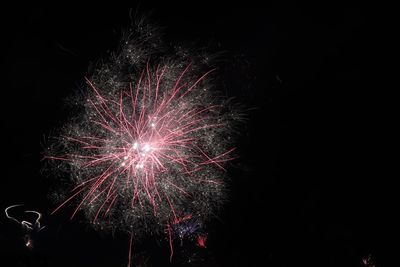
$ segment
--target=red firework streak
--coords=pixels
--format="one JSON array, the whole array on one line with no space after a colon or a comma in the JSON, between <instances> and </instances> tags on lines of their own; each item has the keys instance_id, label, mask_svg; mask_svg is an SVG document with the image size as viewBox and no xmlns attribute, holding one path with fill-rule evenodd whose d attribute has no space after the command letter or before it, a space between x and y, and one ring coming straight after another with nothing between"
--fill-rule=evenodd
<instances>
[{"instance_id":1,"label":"red firework streak","mask_svg":"<svg viewBox=\"0 0 400 267\"><path fill-rule=\"evenodd\" d=\"M224 122L220 123L216 120L210 120L209 114L222 106L212 104L200 106L190 106L190 93L198 88L213 70L209 71L190 82L184 78L191 66L191 63L181 72L173 83L169 83L169 88L162 88L164 76L169 66L157 66L152 72L148 64L135 85L130 83L128 88L112 94L102 93L90 79L85 79L92 92L87 99L86 109L90 109L93 115L89 121L93 127L98 127L103 134L63 136L66 141L79 149L82 153L70 153L59 156L52 156L47 158L66 161L72 164L79 162L81 170L100 169L95 175L88 176L81 180L72 191L70 197L55 209L53 213L78 196L82 198L72 214L71 220L84 203L89 204L102 199L93 218L93 224L100 218L104 219L121 197L127 197L121 193L125 188L131 187L130 208L143 207L149 202L155 216L160 205L169 206L172 217L166 221L171 247L171 259L173 254L171 232L167 222L178 221L180 215L176 210L165 188L161 189L160 184L168 185L168 188L185 195L191 195L185 188L168 178L169 167L174 164L174 171L180 170L180 175L192 180L193 174L198 173L211 166L225 171L223 164L234 158L230 155L234 148L212 155L199 146L196 134L226 126ZM197 182L213 183L217 185L222 182L217 179L207 179L203 181L197 176ZM200 238L198 246L205 246L205 238Z\"/></svg>"},{"instance_id":2,"label":"red firework streak","mask_svg":"<svg viewBox=\"0 0 400 267\"><path fill-rule=\"evenodd\" d=\"M205 234L199 234L197 238L197 245L202 248L206 248L207 235Z\"/></svg>"}]
</instances>

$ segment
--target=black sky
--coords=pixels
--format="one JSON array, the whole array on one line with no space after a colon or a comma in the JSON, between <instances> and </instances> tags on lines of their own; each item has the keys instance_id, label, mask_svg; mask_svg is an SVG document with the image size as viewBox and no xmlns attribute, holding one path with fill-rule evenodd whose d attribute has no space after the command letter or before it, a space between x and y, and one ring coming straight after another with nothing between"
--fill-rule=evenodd
<instances>
[{"instance_id":1,"label":"black sky","mask_svg":"<svg viewBox=\"0 0 400 267\"><path fill-rule=\"evenodd\" d=\"M237 144L239 156L230 172L230 199L222 213L209 228L209 246L194 266L361 266L361 259L371 254L377 266L387 266L390 257L388 240L392 239L393 189L386 171L390 163L385 160L388 98L380 89L373 74L378 41L371 36L371 28L362 7L294 4L269 4L264 7L195 5L188 3L184 5L153 5L141 3L136 9L113 7L71 7L3 10L3 71L1 95L1 118L3 147L0 208L20 202L44 214L47 229L37 237L38 246L31 252L25 249L17 226L2 216L0 232L2 266L126 266L128 239L124 235L112 237L94 232L81 220L69 221L66 215L48 215L55 206L48 199L50 177L41 173L41 153L45 139L68 116L63 103L82 83L89 66L116 48L122 30L128 28L135 13L147 15L150 21L164 28L166 42L207 47L212 53L221 52L218 58L222 77L225 81L224 93L247 106L247 117ZM138 249L148 259L147 266L168 266L168 246L149 243ZM170 266L183 266L187 255L183 253L181 263L178 259Z\"/></svg>"}]
</instances>

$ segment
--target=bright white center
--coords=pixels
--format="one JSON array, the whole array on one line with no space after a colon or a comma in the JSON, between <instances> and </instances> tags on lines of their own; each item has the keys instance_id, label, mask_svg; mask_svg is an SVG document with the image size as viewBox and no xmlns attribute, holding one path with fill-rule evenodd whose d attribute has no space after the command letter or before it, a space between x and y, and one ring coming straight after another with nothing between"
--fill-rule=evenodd
<instances>
[{"instance_id":1,"label":"bright white center","mask_svg":"<svg viewBox=\"0 0 400 267\"><path fill-rule=\"evenodd\" d=\"M149 144L145 144L143 148L143 151L146 152L150 151L150 145Z\"/></svg>"}]
</instances>

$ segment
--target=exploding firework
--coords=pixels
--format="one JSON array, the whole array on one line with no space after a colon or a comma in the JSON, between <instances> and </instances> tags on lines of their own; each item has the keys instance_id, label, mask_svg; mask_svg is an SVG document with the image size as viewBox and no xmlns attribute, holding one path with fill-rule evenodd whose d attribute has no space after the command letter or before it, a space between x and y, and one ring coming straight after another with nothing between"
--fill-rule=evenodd
<instances>
[{"instance_id":1,"label":"exploding firework","mask_svg":"<svg viewBox=\"0 0 400 267\"><path fill-rule=\"evenodd\" d=\"M75 100L77 113L62 129L58 137L49 149L47 157L63 175L67 174L71 189L61 188L57 194L64 198L54 212L71 203L76 203L71 218L81 209L95 228L125 231L138 238L144 234L167 234L172 245L173 236L183 218L196 218L194 222L180 226L180 238L195 232L199 226L213 215L225 199L225 164L233 159L232 134L232 124L238 117L227 101L217 95L213 89L215 70L209 66L208 58L201 54L196 55L180 48L167 49L161 45L157 34L153 28L141 24L125 38L119 50L107 62L100 65L87 77L83 96Z\"/></svg>"}]
</instances>

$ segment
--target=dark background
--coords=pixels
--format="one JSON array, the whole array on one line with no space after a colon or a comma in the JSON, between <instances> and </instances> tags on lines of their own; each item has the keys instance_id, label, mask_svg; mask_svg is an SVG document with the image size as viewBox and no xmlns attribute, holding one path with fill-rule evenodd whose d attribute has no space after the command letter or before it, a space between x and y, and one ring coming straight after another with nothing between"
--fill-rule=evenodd
<instances>
[{"instance_id":1,"label":"dark background","mask_svg":"<svg viewBox=\"0 0 400 267\"><path fill-rule=\"evenodd\" d=\"M220 216L209 227L209 238L206 250L194 249L178 252L171 265L184 267L191 258L193 266L362 266L362 259L370 255L377 266L387 266L395 256L390 250L395 224L392 219L395 209L393 180L397 178L389 172L389 130L396 121L389 120L391 97L383 92L375 69L379 40L374 38L372 29L362 8L358 6L321 6L298 4L269 4L264 7L236 5L218 7L200 3L188 4L160 5L140 4L133 10L111 6L106 8L74 6L55 8L3 10L3 41L1 90L2 166L0 193L0 207L21 203L44 214L45 229L34 239L35 247L32 251L25 248L20 227L2 215L0 221L0 266L125 266L127 262L128 237L118 234L114 237L93 231L79 219L70 221L65 213L49 216L55 205L48 200L50 177L42 174L41 150L46 138L69 115L65 112L64 99L82 84L89 65L116 48L122 30L128 28L135 13L147 15L150 21L165 28L165 41L206 47L212 52L220 52L221 77L226 80L223 92L246 106L247 117L237 144L240 157L230 170L230 199ZM166 240L160 239L160 245L149 242L134 247L135 264L146 262L147 266L168 266L169 250Z\"/></svg>"}]
</instances>

